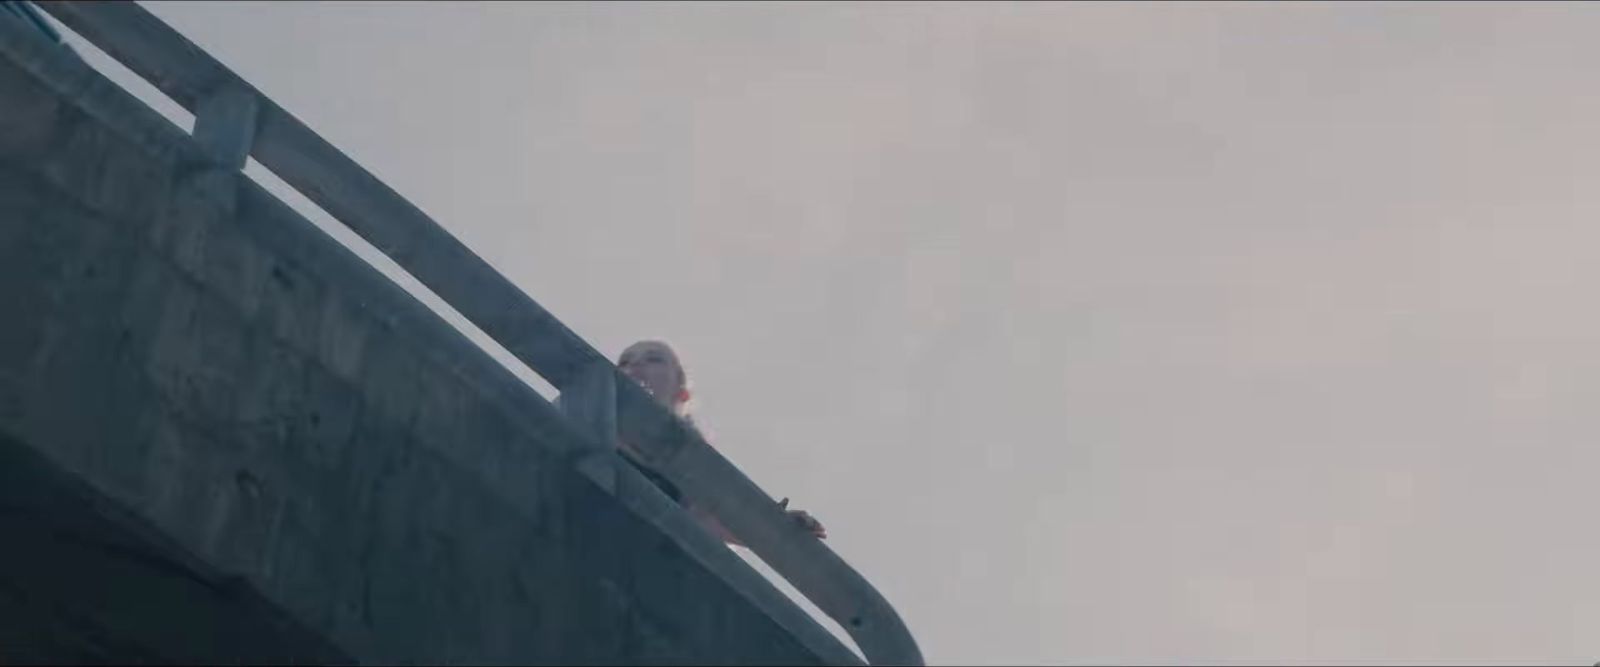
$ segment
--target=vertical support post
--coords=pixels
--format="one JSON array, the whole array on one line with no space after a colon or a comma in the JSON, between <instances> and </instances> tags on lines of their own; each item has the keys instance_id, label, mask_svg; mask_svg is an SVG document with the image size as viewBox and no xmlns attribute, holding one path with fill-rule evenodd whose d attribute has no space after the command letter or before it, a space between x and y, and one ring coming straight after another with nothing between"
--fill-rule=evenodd
<instances>
[{"instance_id":1,"label":"vertical support post","mask_svg":"<svg viewBox=\"0 0 1600 667\"><path fill-rule=\"evenodd\" d=\"M614 444L617 436L615 372L609 363L595 363L586 367L561 389L559 400L561 410L573 424L586 434L608 445Z\"/></svg>"},{"instance_id":2,"label":"vertical support post","mask_svg":"<svg viewBox=\"0 0 1600 667\"><path fill-rule=\"evenodd\" d=\"M200 102L195 117L194 138L221 167L235 170L242 169L251 151L257 127L258 99L254 92L234 87L227 87L213 93Z\"/></svg>"},{"instance_id":3,"label":"vertical support post","mask_svg":"<svg viewBox=\"0 0 1600 667\"><path fill-rule=\"evenodd\" d=\"M609 492L615 493L617 489L616 457L612 453L617 441L616 371L610 363L596 362L581 370L563 387L557 401L557 407L580 432L600 443L601 450L582 456L576 463L578 470L593 479Z\"/></svg>"}]
</instances>

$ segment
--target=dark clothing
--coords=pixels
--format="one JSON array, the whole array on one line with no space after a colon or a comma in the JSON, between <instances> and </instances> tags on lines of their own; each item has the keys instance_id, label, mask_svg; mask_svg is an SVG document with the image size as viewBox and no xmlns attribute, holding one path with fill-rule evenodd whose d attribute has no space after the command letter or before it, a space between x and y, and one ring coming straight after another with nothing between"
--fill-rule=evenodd
<instances>
[{"instance_id":1,"label":"dark clothing","mask_svg":"<svg viewBox=\"0 0 1600 667\"><path fill-rule=\"evenodd\" d=\"M648 480L656 486L668 497L681 506L687 508L690 504L677 486L658 472L629 454L626 448L619 446L618 453L634 467ZM701 434L692 418L687 416L680 416L681 423L693 433Z\"/></svg>"},{"instance_id":2,"label":"dark clothing","mask_svg":"<svg viewBox=\"0 0 1600 667\"><path fill-rule=\"evenodd\" d=\"M620 456L637 470L648 480L662 491L669 498L681 506L687 507L687 501L678 487L658 472L651 468L628 453L627 449L618 443L616 450ZM692 419L684 418L683 423L691 429L696 429ZM562 409L562 396L558 396L554 402L558 410Z\"/></svg>"},{"instance_id":3,"label":"dark clothing","mask_svg":"<svg viewBox=\"0 0 1600 667\"><path fill-rule=\"evenodd\" d=\"M619 449L620 456L641 473L644 477L655 485L668 497L681 506L686 504L681 492L673 483L657 472L635 459L624 450Z\"/></svg>"}]
</instances>

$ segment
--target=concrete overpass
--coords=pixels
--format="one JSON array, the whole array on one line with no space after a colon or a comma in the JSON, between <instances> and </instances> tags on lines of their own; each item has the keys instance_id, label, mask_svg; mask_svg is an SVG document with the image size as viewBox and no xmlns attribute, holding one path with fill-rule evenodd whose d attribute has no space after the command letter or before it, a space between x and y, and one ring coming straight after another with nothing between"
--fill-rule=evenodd
<instances>
[{"instance_id":1,"label":"concrete overpass","mask_svg":"<svg viewBox=\"0 0 1600 667\"><path fill-rule=\"evenodd\" d=\"M238 77L134 3L47 3L45 10L197 114L193 133L175 126L71 53L0 12L0 536L0 662L780 664L860 664L858 657L617 458L608 445L620 433L645 444L653 465L724 518L730 529L846 629L871 663L921 664L921 655L892 608L844 561L784 518L769 496L632 386L596 351L424 215ZM553 405L418 300L240 173L249 154L360 234L562 391L564 411Z\"/></svg>"}]
</instances>

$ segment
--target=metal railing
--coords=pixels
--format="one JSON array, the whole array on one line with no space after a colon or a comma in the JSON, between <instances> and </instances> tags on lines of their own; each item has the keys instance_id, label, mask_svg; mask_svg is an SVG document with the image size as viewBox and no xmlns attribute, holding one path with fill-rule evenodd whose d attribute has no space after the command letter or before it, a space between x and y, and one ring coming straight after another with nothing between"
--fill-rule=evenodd
<instances>
[{"instance_id":1,"label":"metal railing","mask_svg":"<svg viewBox=\"0 0 1600 667\"><path fill-rule=\"evenodd\" d=\"M196 115L193 137L220 166L239 170L250 156L388 257L518 359L561 391L567 413L586 433L606 443L620 436L635 444L645 461L718 517L731 532L847 632L871 664L923 665L920 649L892 606L853 568L785 514L776 502L702 439L620 374L609 360L417 208L190 41L135 2L43 2L39 7Z\"/></svg>"}]
</instances>

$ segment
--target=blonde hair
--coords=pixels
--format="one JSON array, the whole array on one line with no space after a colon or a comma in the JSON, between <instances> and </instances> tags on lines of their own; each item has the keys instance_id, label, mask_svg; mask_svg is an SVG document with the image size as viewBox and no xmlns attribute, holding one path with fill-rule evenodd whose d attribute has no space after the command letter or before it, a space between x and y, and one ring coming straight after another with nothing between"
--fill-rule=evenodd
<instances>
[{"instance_id":1,"label":"blonde hair","mask_svg":"<svg viewBox=\"0 0 1600 667\"><path fill-rule=\"evenodd\" d=\"M690 408L694 400L694 393L691 389L691 384L681 360L675 349L665 342L657 339L647 339L638 341L625 348L618 358L617 364L620 365L629 352L639 347L655 347L665 352L677 374L681 389L687 394L687 398L678 401L675 395L670 402L671 412L693 428L697 428L692 417Z\"/></svg>"}]
</instances>

